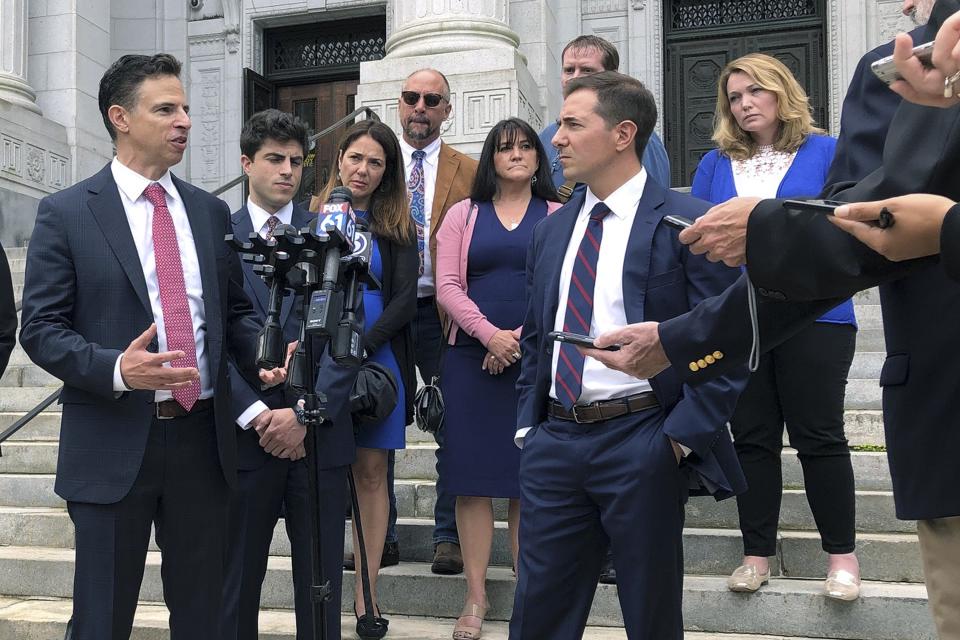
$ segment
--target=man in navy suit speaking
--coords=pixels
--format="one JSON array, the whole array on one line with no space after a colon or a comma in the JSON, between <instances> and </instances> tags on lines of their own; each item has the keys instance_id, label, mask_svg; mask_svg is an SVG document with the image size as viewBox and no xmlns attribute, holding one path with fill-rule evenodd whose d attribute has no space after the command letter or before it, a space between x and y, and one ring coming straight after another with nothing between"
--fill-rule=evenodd
<instances>
[{"instance_id":1,"label":"man in navy suit speaking","mask_svg":"<svg viewBox=\"0 0 960 640\"><path fill-rule=\"evenodd\" d=\"M170 611L171 640L218 637L230 489L236 482L237 448L230 401L228 354L252 384L257 382L255 347L259 324L244 290L239 260L223 239L230 230L229 210L223 202L173 176L169 170L183 158L191 124L177 60L168 54L123 56L106 71L99 86L100 113L115 145L116 157L94 176L41 201L27 256L20 342L33 361L64 382L56 491L66 501L76 534L73 625L74 640L116 640L130 637L152 526L162 553L163 596Z\"/></svg>"},{"instance_id":2,"label":"man in navy suit speaking","mask_svg":"<svg viewBox=\"0 0 960 640\"><path fill-rule=\"evenodd\" d=\"M681 640L682 536L685 501L691 489L723 499L746 489L726 424L746 380L746 366L694 389L683 385L672 368L643 381L608 369L569 344L551 341L547 334L556 330L590 335L638 321L677 316L731 285L739 273L688 253L662 219L669 214L695 218L707 210L708 204L665 189L648 177L640 161L658 115L652 95L639 81L611 71L572 79L565 88L559 128L553 140L566 176L588 187L536 227L528 256L528 309L523 328L516 440L523 449L521 460L521 549L510 637L514 640L582 638L607 541L612 545L624 624L631 640Z\"/></svg>"}]
</instances>

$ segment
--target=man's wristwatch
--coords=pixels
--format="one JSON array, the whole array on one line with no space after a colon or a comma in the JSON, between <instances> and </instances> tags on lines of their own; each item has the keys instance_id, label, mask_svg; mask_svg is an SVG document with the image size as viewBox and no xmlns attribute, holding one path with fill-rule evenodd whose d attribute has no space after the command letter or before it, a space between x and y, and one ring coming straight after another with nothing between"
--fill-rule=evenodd
<instances>
[{"instance_id":1,"label":"man's wristwatch","mask_svg":"<svg viewBox=\"0 0 960 640\"><path fill-rule=\"evenodd\" d=\"M296 418L299 424L303 426L306 426L305 410L301 406L297 405L292 408Z\"/></svg>"}]
</instances>

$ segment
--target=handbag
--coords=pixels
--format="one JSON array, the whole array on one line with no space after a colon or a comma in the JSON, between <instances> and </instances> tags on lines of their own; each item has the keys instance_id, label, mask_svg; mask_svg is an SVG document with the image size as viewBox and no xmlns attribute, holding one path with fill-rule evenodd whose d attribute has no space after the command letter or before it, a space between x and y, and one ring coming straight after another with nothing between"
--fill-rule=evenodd
<instances>
[{"instance_id":1,"label":"handbag","mask_svg":"<svg viewBox=\"0 0 960 640\"><path fill-rule=\"evenodd\" d=\"M436 434L442 429L445 409L443 397L439 385L439 378L435 375L429 383L420 388L415 395L414 406L415 421L418 428L425 432Z\"/></svg>"},{"instance_id":2,"label":"handbag","mask_svg":"<svg viewBox=\"0 0 960 640\"><path fill-rule=\"evenodd\" d=\"M399 388L393 373L386 367L376 362L366 361L361 366L351 391L349 400L351 412L355 425L366 423L376 423L385 420L396 407L399 399Z\"/></svg>"}]
</instances>

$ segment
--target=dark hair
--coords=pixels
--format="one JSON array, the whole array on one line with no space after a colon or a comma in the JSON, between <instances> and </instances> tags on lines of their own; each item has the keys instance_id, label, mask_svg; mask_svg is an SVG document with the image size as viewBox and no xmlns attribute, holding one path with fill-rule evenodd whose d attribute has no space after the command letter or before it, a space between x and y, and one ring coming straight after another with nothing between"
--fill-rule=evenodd
<instances>
[{"instance_id":1,"label":"dark hair","mask_svg":"<svg viewBox=\"0 0 960 640\"><path fill-rule=\"evenodd\" d=\"M252 159L267 140L273 140L280 143L295 142L300 145L305 155L309 144L306 124L292 115L276 109L266 109L252 115L243 126L240 137L240 147L242 154Z\"/></svg>"},{"instance_id":2,"label":"dark hair","mask_svg":"<svg viewBox=\"0 0 960 640\"><path fill-rule=\"evenodd\" d=\"M494 157L502 141L511 146L520 138L525 138L537 149L538 167L531 185L532 196L551 201L560 201L553 182L549 160L542 144L533 128L525 120L514 117L497 122L489 132L485 140L471 192L471 199L478 202L491 201L498 191L498 178L494 165Z\"/></svg>"},{"instance_id":3,"label":"dark hair","mask_svg":"<svg viewBox=\"0 0 960 640\"><path fill-rule=\"evenodd\" d=\"M160 53L152 56L140 55L123 55L109 67L100 80L98 96L99 109L104 123L112 140L116 142L117 134L109 118L108 113L111 106L118 105L129 111L136 106L140 86L147 78L168 75L180 78L181 64L173 55Z\"/></svg>"},{"instance_id":4,"label":"dark hair","mask_svg":"<svg viewBox=\"0 0 960 640\"><path fill-rule=\"evenodd\" d=\"M638 80L611 70L570 79L563 90L565 98L576 91L584 89L594 91L597 97L596 113L611 127L629 119L638 127L634 141L637 158L642 161L644 151L657 120L657 107L652 93Z\"/></svg>"},{"instance_id":5,"label":"dark hair","mask_svg":"<svg viewBox=\"0 0 960 640\"><path fill-rule=\"evenodd\" d=\"M601 61L605 71L616 71L619 67L619 54L615 46L607 40L598 36L592 35L581 35L570 41L564 48L561 53L561 65L564 56L568 50L581 51L585 49L597 49L601 54Z\"/></svg>"},{"instance_id":6,"label":"dark hair","mask_svg":"<svg viewBox=\"0 0 960 640\"><path fill-rule=\"evenodd\" d=\"M399 244L410 244L413 238L413 223L409 208L402 152L396 135L388 126L371 118L354 123L347 131L338 146L338 161L355 141L364 136L369 136L383 148L385 159L385 169L380 183L371 196L368 214L371 232L375 235L385 237ZM334 165L327 182L320 194L320 201L325 202L334 188L342 185L337 165Z\"/></svg>"}]
</instances>

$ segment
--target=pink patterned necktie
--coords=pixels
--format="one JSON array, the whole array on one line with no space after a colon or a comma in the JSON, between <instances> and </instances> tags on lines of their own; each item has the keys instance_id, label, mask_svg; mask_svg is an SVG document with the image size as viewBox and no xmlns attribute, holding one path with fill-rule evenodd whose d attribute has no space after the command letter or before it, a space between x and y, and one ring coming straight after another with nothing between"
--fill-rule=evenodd
<instances>
[{"instance_id":1,"label":"pink patterned necktie","mask_svg":"<svg viewBox=\"0 0 960 640\"><path fill-rule=\"evenodd\" d=\"M270 238L278 225L281 223L278 217L272 214L267 220L266 225L267 228L265 238L266 239Z\"/></svg>"},{"instance_id":2,"label":"pink patterned necktie","mask_svg":"<svg viewBox=\"0 0 960 640\"><path fill-rule=\"evenodd\" d=\"M173 368L197 368L196 346L191 313L185 287L184 276L175 229L166 201L164 188L158 183L151 183L143 194L153 206L153 237L156 268L167 351L184 351L185 357L170 363ZM200 381L194 381L189 386L172 391L174 399L187 411L191 410L201 393Z\"/></svg>"}]
</instances>

